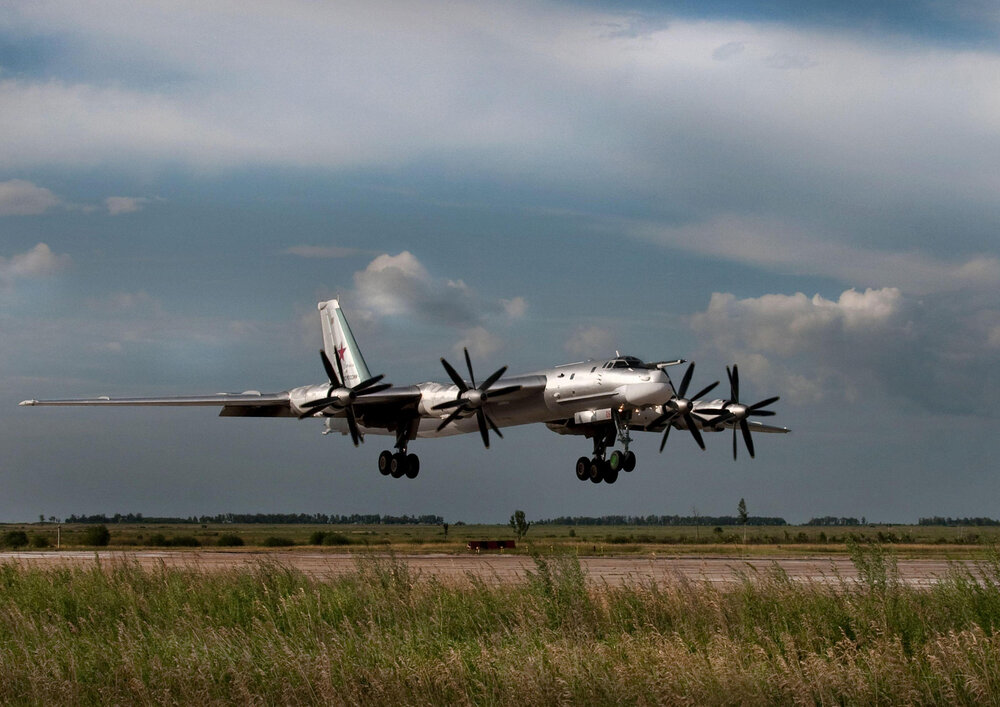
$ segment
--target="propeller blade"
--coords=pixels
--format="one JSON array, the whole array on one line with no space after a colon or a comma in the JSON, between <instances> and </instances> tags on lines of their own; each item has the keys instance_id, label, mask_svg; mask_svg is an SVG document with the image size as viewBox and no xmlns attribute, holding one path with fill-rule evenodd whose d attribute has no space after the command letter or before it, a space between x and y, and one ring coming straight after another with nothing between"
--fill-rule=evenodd
<instances>
[{"instance_id":1,"label":"propeller blade","mask_svg":"<svg viewBox=\"0 0 1000 707\"><path fill-rule=\"evenodd\" d=\"M465 392L469 389L465 381L460 377L455 369L443 358L440 358L441 362L449 376L463 394Z\"/></svg>"},{"instance_id":2,"label":"propeller blade","mask_svg":"<svg viewBox=\"0 0 1000 707\"><path fill-rule=\"evenodd\" d=\"M481 407L476 408L476 414L482 439L486 448L489 448L489 431L486 422L484 413Z\"/></svg>"},{"instance_id":3,"label":"propeller blade","mask_svg":"<svg viewBox=\"0 0 1000 707\"><path fill-rule=\"evenodd\" d=\"M466 403L466 401L462 399L455 399L436 405L431 408L433 410L441 410L450 408L458 406L464 406Z\"/></svg>"},{"instance_id":4,"label":"propeller blade","mask_svg":"<svg viewBox=\"0 0 1000 707\"><path fill-rule=\"evenodd\" d=\"M690 414L686 414L684 417L685 422L689 430L697 443L702 450L706 449L702 436L698 428Z\"/></svg>"},{"instance_id":5,"label":"propeller blade","mask_svg":"<svg viewBox=\"0 0 1000 707\"><path fill-rule=\"evenodd\" d=\"M521 390L522 386L518 385L512 385L493 390L487 391L490 399L500 397Z\"/></svg>"},{"instance_id":6,"label":"propeller blade","mask_svg":"<svg viewBox=\"0 0 1000 707\"><path fill-rule=\"evenodd\" d=\"M723 413L721 415L708 421L706 424L710 425L713 427L718 427L719 425L727 423L733 416L732 414L727 411L720 411Z\"/></svg>"},{"instance_id":7,"label":"propeller blade","mask_svg":"<svg viewBox=\"0 0 1000 707\"><path fill-rule=\"evenodd\" d=\"M471 387L475 389L476 385L470 358L467 348L464 348L464 354L470 376Z\"/></svg>"},{"instance_id":8,"label":"propeller blade","mask_svg":"<svg viewBox=\"0 0 1000 707\"><path fill-rule=\"evenodd\" d=\"M731 379L732 395L732 399L735 401L739 400L739 380L738 367L735 363L733 366Z\"/></svg>"},{"instance_id":9,"label":"propeller blade","mask_svg":"<svg viewBox=\"0 0 1000 707\"><path fill-rule=\"evenodd\" d=\"M744 419L740 421L740 427L745 442L751 458L754 458L754 447L751 435L747 421ZM734 428L734 436L735 434L735 426Z\"/></svg>"},{"instance_id":10,"label":"propeller blade","mask_svg":"<svg viewBox=\"0 0 1000 707\"><path fill-rule=\"evenodd\" d=\"M503 366L491 375L478 389L482 391L486 391L494 383L506 372L508 366Z\"/></svg>"},{"instance_id":11,"label":"propeller blade","mask_svg":"<svg viewBox=\"0 0 1000 707\"><path fill-rule=\"evenodd\" d=\"M769 405L779 400L781 397L776 396L771 398L761 401L753 405L748 407L748 411L755 411L761 408L767 407Z\"/></svg>"},{"instance_id":12,"label":"propeller blade","mask_svg":"<svg viewBox=\"0 0 1000 707\"><path fill-rule=\"evenodd\" d=\"M353 390L357 396L362 396L371 395L388 389L392 387L392 383L384 383L382 384L374 385L364 390L358 391L356 386Z\"/></svg>"},{"instance_id":13,"label":"propeller blade","mask_svg":"<svg viewBox=\"0 0 1000 707\"><path fill-rule=\"evenodd\" d=\"M759 410L753 411L748 413L749 415L761 417L773 416L777 414L776 412L767 410Z\"/></svg>"},{"instance_id":14,"label":"propeller blade","mask_svg":"<svg viewBox=\"0 0 1000 707\"><path fill-rule=\"evenodd\" d=\"M368 388L374 385L384 378L384 374L380 374L361 382L352 388L352 391L359 392Z\"/></svg>"},{"instance_id":15,"label":"propeller blade","mask_svg":"<svg viewBox=\"0 0 1000 707\"><path fill-rule=\"evenodd\" d=\"M452 412L437 428L439 432L456 419L464 410L463 408L459 408Z\"/></svg>"},{"instance_id":16,"label":"propeller blade","mask_svg":"<svg viewBox=\"0 0 1000 707\"><path fill-rule=\"evenodd\" d=\"M663 437L662 437L659 451L662 453L666 443L669 433L671 429L671 424L668 424L664 431Z\"/></svg>"},{"instance_id":17,"label":"propeller blade","mask_svg":"<svg viewBox=\"0 0 1000 707\"><path fill-rule=\"evenodd\" d=\"M490 428L501 438L504 438L500 430L496 425L489 415L484 413L484 416Z\"/></svg>"},{"instance_id":18,"label":"propeller blade","mask_svg":"<svg viewBox=\"0 0 1000 707\"><path fill-rule=\"evenodd\" d=\"M692 362L687 369L683 377L680 388L677 392L677 398L684 398L689 384L692 377L695 366L695 362Z\"/></svg>"},{"instance_id":19,"label":"propeller blade","mask_svg":"<svg viewBox=\"0 0 1000 707\"><path fill-rule=\"evenodd\" d=\"M332 364L325 351L321 349L320 353L324 368L330 382L340 385L340 381Z\"/></svg>"},{"instance_id":20,"label":"propeller blade","mask_svg":"<svg viewBox=\"0 0 1000 707\"><path fill-rule=\"evenodd\" d=\"M666 412L652 422L647 426L647 429L656 427L665 422L670 422L677 415L676 411L669 411L671 412Z\"/></svg>"},{"instance_id":21,"label":"propeller blade","mask_svg":"<svg viewBox=\"0 0 1000 707\"><path fill-rule=\"evenodd\" d=\"M328 397L307 402L302 405L302 409L309 409L329 406L338 401L338 398Z\"/></svg>"},{"instance_id":22,"label":"propeller blade","mask_svg":"<svg viewBox=\"0 0 1000 707\"><path fill-rule=\"evenodd\" d=\"M733 444L733 457L735 461L737 458L737 440L736 425L732 428L733 430L732 440Z\"/></svg>"},{"instance_id":23,"label":"propeller blade","mask_svg":"<svg viewBox=\"0 0 1000 707\"><path fill-rule=\"evenodd\" d=\"M698 393L691 398L692 400L696 400L701 398L716 387L720 383L717 381L712 384L708 386Z\"/></svg>"},{"instance_id":24,"label":"propeller blade","mask_svg":"<svg viewBox=\"0 0 1000 707\"><path fill-rule=\"evenodd\" d=\"M349 429L354 446L359 446L361 438L360 432L358 428L356 419L351 406L345 407Z\"/></svg>"}]
</instances>

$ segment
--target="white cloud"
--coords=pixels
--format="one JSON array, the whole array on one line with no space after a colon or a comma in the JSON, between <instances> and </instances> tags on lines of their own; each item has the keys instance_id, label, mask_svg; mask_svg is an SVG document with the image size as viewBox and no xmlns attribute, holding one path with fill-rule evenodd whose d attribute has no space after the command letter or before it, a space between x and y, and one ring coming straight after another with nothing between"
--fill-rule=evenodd
<instances>
[{"instance_id":1,"label":"white cloud","mask_svg":"<svg viewBox=\"0 0 1000 707\"><path fill-rule=\"evenodd\" d=\"M860 293L852 289L843 292L836 302L817 295L810 298L800 292L793 295L769 294L756 298L738 299L730 293L713 293L707 311L692 316L691 325L695 331L707 337L720 349L739 347L757 351L787 356L828 346L831 339L886 335L902 326L898 318L902 310L902 295L897 288L884 288Z\"/></svg>"},{"instance_id":2,"label":"white cloud","mask_svg":"<svg viewBox=\"0 0 1000 707\"><path fill-rule=\"evenodd\" d=\"M117 215L138 212L151 200L144 197L135 197L113 196L105 199L105 205L110 215L114 216Z\"/></svg>"},{"instance_id":3,"label":"white cloud","mask_svg":"<svg viewBox=\"0 0 1000 707\"><path fill-rule=\"evenodd\" d=\"M879 392L914 400L931 410L970 413L985 406L1000 393L993 371L1000 362L1000 354L993 340L1000 317L995 310L976 310L962 295L910 298L894 288L843 291L836 301L816 296L771 294L742 300L729 293L714 293L706 310L691 317L691 326L706 347L754 373L758 383L797 403L814 402L823 398L852 402Z\"/></svg>"},{"instance_id":4,"label":"white cloud","mask_svg":"<svg viewBox=\"0 0 1000 707\"><path fill-rule=\"evenodd\" d=\"M382 254L373 259L366 268L354 274L355 290L352 297L359 307L377 316L404 316L430 323L460 328L472 332L502 313L510 320L524 314L526 303L520 296L509 300L490 301L482 298L461 279L440 278L431 275L415 255L407 250L396 255ZM486 348L486 338L480 334L479 338Z\"/></svg>"},{"instance_id":5,"label":"white cloud","mask_svg":"<svg viewBox=\"0 0 1000 707\"><path fill-rule=\"evenodd\" d=\"M0 216L19 215L37 215L61 204L60 199L49 190L24 180L16 179L0 182Z\"/></svg>"},{"instance_id":6,"label":"white cloud","mask_svg":"<svg viewBox=\"0 0 1000 707\"><path fill-rule=\"evenodd\" d=\"M29 251L6 258L0 257L0 286L7 287L12 286L15 280L50 275L69 264L69 255L56 255L46 243L39 243Z\"/></svg>"},{"instance_id":7,"label":"white cloud","mask_svg":"<svg viewBox=\"0 0 1000 707\"><path fill-rule=\"evenodd\" d=\"M614 337L608 329L596 326L590 327L581 327L574 331L564 343L565 350L571 355L586 358L607 356L613 351Z\"/></svg>"},{"instance_id":8,"label":"white cloud","mask_svg":"<svg viewBox=\"0 0 1000 707\"><path fill-rule=\"evenodd\" d=\"M465 331L463 336L452 349L459 355L467 347L473 360L489 357L503 348L504 340L480 326Z\"/></svg>"},{"instance_id":9,"label":"white cloud","mask_svg":"<svg viewBox=\"0 0 1000 707\"><path fill-rule=\"evenodd\" d=\"M511 299L501 299L500 302L507 316L513 319L518 319L523 317L527 310L527 303L524 297L517 296Z\"/></svg>"}]
</instances>

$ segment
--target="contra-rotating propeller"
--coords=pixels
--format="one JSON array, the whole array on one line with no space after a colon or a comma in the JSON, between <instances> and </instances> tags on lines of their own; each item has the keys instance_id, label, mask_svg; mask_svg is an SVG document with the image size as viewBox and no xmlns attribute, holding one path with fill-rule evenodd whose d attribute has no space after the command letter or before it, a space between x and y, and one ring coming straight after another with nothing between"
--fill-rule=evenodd
<instances>
[{"instance_id":1,"label":"contra-rotating propeller","mask_svg":"<svg viewBox=\"0 0 1000 707\"><path fill-rule=\"evenodd\" d=\"M779 400L778 396L766 399L749 406L739 403L739 381L738 366L734 364L731 372L727 365L726 369L730 384L730 399L721 410L704 410L703 412L721 413L719 417L715 418L709 423L713 426L732 421L737 422L751 458L754 458L755 451L747 418L753 416L761 417L774 416L776 412L762 409ZM733 451L734 461L737 457L737 444L736 425L733 425Z\"/></svg>"},{"instance_id":2,"label":"contra-rotating propeller","mask_svg":"<svg viewBox=\"0 0 1000 707\"><path fill-rule=\"evenodd\" d=\"M489 448L489 429L493 430L500 438L504 437L496 425L483 408L488 399L495 398L521 390L521 385L511 385L492 390L488 390L507 371L507 366L503 366L492 374L477 388L467 347L464 353L470 377L471 386L465 382L453 367L442 357L441 362L449 376L459 389L459 394L456 399L433 406L432 410L442 410L454 407L455 409L436 429L441 430L464 413L475 411L481 436L486 448Z\"/></svg>"},{"instance_id":3,"label":"contra-rotating propeller","mask_svg":"<svg viewBox=\"0 0 1000 707\"><path fill-rule=\"evenodd\" d=\"M347 387L342 383L345 379L339 355L337 359L337 369L335 370L325 351L321 349L320 354L330 384L327 397L307 402L301 406L306 411L298 417L304 419L327 407L341 409L345 411L352 440L355 446L359 445L361 438L352 404L357 397L376 393L391 387L389 383L378 384L385 376L381 374L368 379L352 387Z\"/></svg>"},{"instance_id":4,"label":"contra-rotating propeller","mask_svg":"<svg viewBox=\"0 0 1000 707\"><path fill-rule=\"evenodd\" d=\"M660 450L662 454L673 422L679 417L683 419L688 429L701 449L705 450L705 445L699 430L691 414L693 410L693 400L701 398L717 386L719 381L714 382L689 399L685 397L696 365L692 362L686 371L676 395L666 402L663 406L663 414L648 426L655 427L664 422L667 423L661 442Z\"/></svg>"}]
</instances>

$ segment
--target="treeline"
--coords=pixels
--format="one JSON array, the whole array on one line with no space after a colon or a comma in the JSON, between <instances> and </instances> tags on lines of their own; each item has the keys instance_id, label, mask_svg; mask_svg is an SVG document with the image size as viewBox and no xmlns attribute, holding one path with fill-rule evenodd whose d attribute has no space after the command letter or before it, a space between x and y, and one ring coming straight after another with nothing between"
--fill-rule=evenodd
<instances>
[{"instance_id":1,"label":"treeline","mask_svg":"<svg viewBox=\"0 0 1000 707\"><path fill-rule=\"evenodd\" d=\"M928 518L919 518L918 525L924 526L947 526L951 527L962 526L1000 526L1000 520L984 517L972 517L956 518L935 516Z\"/></svg>"},{"instance_id":2,"label":"treeline","mask_svg":"<svg viewBox=\"0 0 1000 707\"><path fill-rule=\"evenodd\" d=\"M804 525L811 526L857 526L865 524L854 517L842 517L826 516L824 517L812 518Z\"/></svg>"},{"instance_id":3,"label":"treeline","mask_svg":"<svg viewBox=\"0 0 1000 707\"><path fill-rule=\"evenodd\" d=\"M175 524L213 523L236 524L291 524L381 525L441 525L444 521L443 517L438 515L398 516L375 514L357 514L345 515L316 513L282 514L271 513L241 514L230 513L185 517L151 517L138 513L116 514L109 516L104 514L84 515L70 515L65 521L69 523L94 524L127 523Z\"/></svg>"},{"instance_id":4,"label":"treeline","mask_svg":"<svg viewBox=\"0 0 1000 707\"><path fill-rule=\"evenodd\" d=\"M742 526L742 520L736 516L700 516L658 515L637 516L610 515L601 517L578 516L569 517L565 516L549 519L532 521L538 525L620 526ZM747 525L756 526L787 526L785 519L777 517L748 516Z\"/></svg>"}]
</instances>

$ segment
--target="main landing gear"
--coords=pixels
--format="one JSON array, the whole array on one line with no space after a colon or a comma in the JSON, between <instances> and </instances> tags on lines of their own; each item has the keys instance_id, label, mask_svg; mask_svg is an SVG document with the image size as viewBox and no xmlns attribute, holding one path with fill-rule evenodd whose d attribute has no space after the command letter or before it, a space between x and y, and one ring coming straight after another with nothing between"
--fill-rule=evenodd
<instances>
[{"instance_id":1,"label":"main landing gear","mask_svg":"<svg viewBox=\"0 0 1000 707\"><path fill-rule=\"evenodd\" d=\"M609 484L616 483L620 471L632 472L636 465L636 455L628 449L631 438L628 431L628 421L620 417L616 411L612 412L614 424L602 432L595 432L593 458L581 457L577 460L575 470L578 479L582 481L588 480L596 484L602 481ZM608 458L606 455L608 446L614 445L616 440L622 442L624 450L614 450Z\"/></svg>"},{"instance_id":2,"label":"main landing gear","mask_svg":"<svg viewBox=\"0 0 1000 707\"><path fill-rule=\"evenodd\" d=\"M397 478L405 476L410 479L415 479L418 475L420 467L419 457L415 454L407 453L407 445L409 438L408 430L402 424L397 432L396 452L385 450L381 452L378 458L378 468L381 475Z\"/></svg>"}]
</instances>

